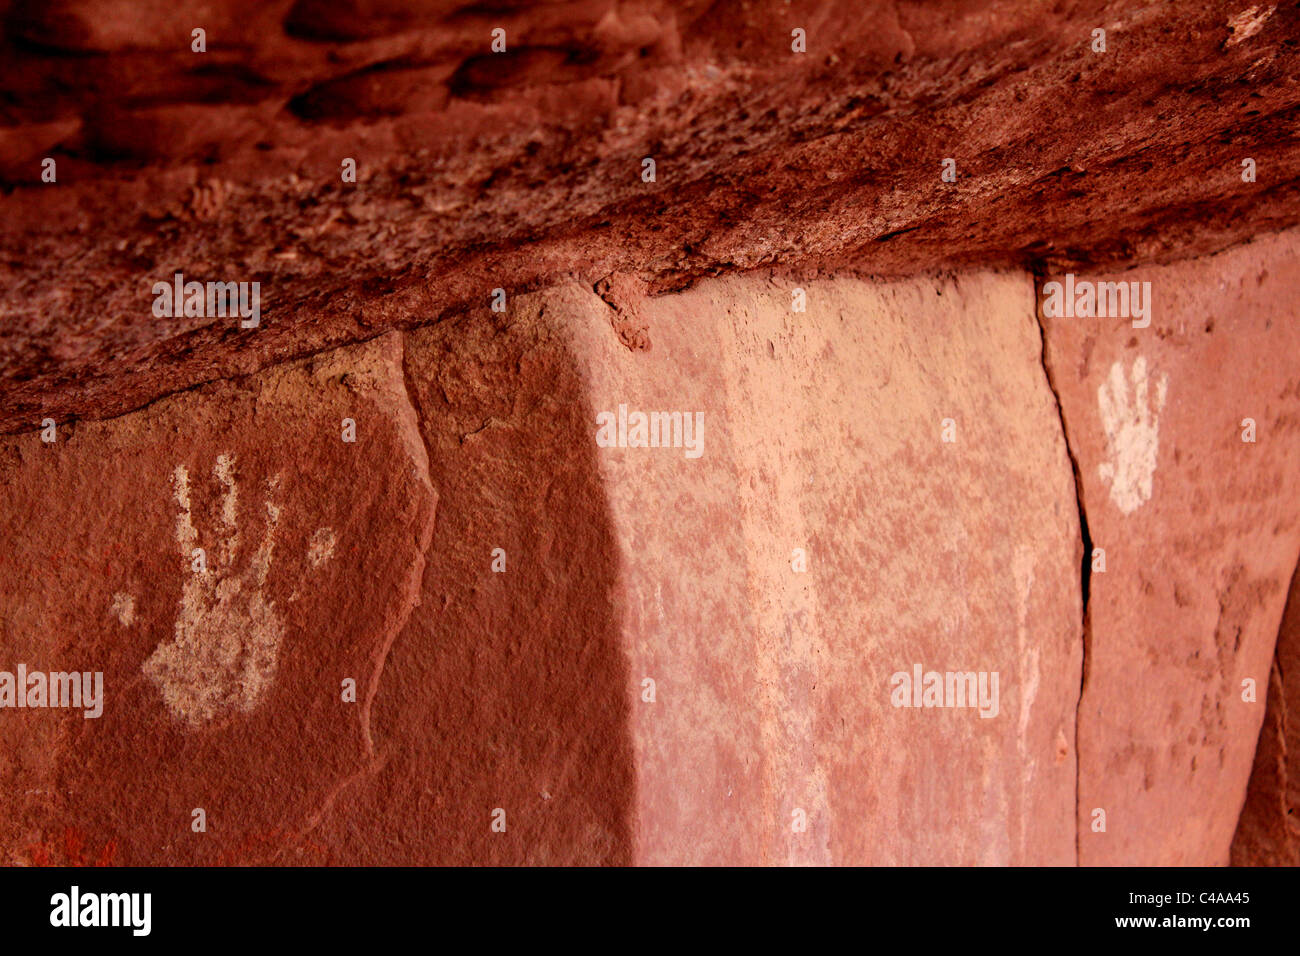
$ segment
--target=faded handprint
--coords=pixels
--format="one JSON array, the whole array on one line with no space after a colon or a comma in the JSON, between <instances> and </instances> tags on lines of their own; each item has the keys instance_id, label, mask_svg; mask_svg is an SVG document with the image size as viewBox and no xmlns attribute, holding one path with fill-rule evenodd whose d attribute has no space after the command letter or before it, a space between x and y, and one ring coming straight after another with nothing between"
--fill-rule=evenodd
<instances>
[{"instance_id":1,"label":"faded handprint","mask_svg":"<svg viewBox=\"0 0 1300 956\"><path fill-rule=\"evenodd\" d=\"M213 566L197 572L188 565L199 538L192 519L190 478L185 465L178 465L172 475L173 494L179 508L174 534L186 568L172 642L159 645L143 666L143 672L157 687L173 715L196 727L232 711L249 712L262 698L274 679L284 626L263 591L270 568L280 510L272 500L278 484L278 475L267 482L266 525L260 544L242 573L236 573L234 564L239 555L238 492L233 455L219 455L212 472L223 488L218 517L222 531Z\"/></svg>"},{"instance_id":2,"label":"faded handprint","mask_svg":"<svg viewBox=\"0 0 1300 956\"><path fill-rule=\"evenodd\" d=\"M1154 475L1157 465L1159 415L1166 403L1167 376L1161 375L1155 385L1154 399L1151 394L1145 357L1137 356L1127 377L1119 360L1112 365L1108 378L1098 389L1099 414L1106 435L1108 460L1099 466L1099 477L1110 486L1110 498L1124 514L1130 514L1151 498Z\"/></svg>"}]
</instances>

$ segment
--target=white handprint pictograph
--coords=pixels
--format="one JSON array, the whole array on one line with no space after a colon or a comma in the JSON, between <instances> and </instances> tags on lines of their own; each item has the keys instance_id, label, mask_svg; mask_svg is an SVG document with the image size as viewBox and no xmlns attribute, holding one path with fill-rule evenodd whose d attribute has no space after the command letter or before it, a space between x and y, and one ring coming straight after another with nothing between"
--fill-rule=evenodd
<instances>
[{"instance_id":1,"label":"white handprint pictograph","mask_svg":"<svg viewBox=\"0 0 1300 956\"><path fill-rule=\"evenodd\" d=\"M217 549L215 566L199 573L188 566L199 537L192 520L190 476L184 465L177 465L171 480L178 509L175 536L186 570L172 641L158 646L143 666L143 673L155 684L172 714L194 727L233 711L251 711L273 682L284 627L272 603L265 599L263 591L270 568L280 510L272 499L278 484L278 475L267 482L266 524L262 539L243 573L236 573L234 565L239 556L238 493L233 456L219 455L212 472L223 487L218 516L223 533Z\"/></svg>"},{"instance_id":2,"label":"white handprint pictograph","mask_svg":"<svg viewBox=\"0 0 1300 956\"><path fill-rule=\"evenodd\" d=\"M1127 376L1121 361L1113 363L1108 377L1098 389L1099 412L1107 443L1107 461L1098 466L1099 477L1110 486L1110 499L1125 514L1131 514L1152 497L1154 474L1157 466L1159 415L1165 406L1167 394L1167 376L1161 375L1155 385L1153 397L1145 357L1137 356Z\"/></svg>"}]
</instances>

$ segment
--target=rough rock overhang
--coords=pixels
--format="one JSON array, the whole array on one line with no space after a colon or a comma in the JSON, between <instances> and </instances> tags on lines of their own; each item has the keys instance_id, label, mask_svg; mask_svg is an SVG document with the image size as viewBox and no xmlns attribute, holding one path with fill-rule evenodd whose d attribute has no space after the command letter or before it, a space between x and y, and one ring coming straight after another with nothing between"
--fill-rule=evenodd
<instances>
[{"instance_id":1,"label":"rough rock overhang","mask_svg":"<svg viewBox=\"0 0 1300 956\"><path fill-rule=\"evenodd\" d=\"M516 294L574 276L591 285L612 274L634 273L653 295L707 276L759 267L895 275L975 264L1052 268L1126 265L1201 254L1300 220L1300 11L1290 5L1225 3L825 2L821 3L588 0L545 4L310 0L110 3L99 0L16 0L4 4L0 65L0 431L31 429L40 419L116 415L168 392L485 305L494 287ZM203 320L157 320L150 311L152 283L178 273L201 280L233 274L262 284L262 325L254 332ZM57 161L57 186L40 182L44 158ZM1243 187L1242 159L1255 159L1259 180ZM506 30L507 52L490 53L492 29ZM806 31L807 53L792 53L792 29ZM956 182L939 179L943 159L956 159ZM206 53L191 52L193 29L206 30ZM343 159L356 160L357 182L342 182ZM656 182L641 179L643 158L655 158ZM1106 52L1093 51L1093 30L1106 30Z\"/></svg>"}]
</instances>

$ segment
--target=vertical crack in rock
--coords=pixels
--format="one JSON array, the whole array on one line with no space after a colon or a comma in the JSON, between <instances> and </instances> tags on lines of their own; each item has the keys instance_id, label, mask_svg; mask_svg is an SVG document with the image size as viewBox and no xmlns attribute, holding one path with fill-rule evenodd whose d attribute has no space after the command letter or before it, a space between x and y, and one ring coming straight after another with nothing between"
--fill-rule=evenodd
<instances>
[{"instance_id":1,"label":"vertical crack in rock","mask_svg":"<svg viewBox=\"0 0 1300 956\"><path fill-rule=\"evenodd\" d=\"M1075 792L1076 866L1079 862L1079 811L1080 787L1079 717L1087 681L1091 640L1090 623L1090 590L1091 562L1093 546L1083 496L1083 488L1078 460L1071 442L1059 394L1047 354L1047 336L1038 307L1045 275L1039 270L1035 270L1033 313L1039 329L1041 346L1041 363L1056 405L1062 435L1071 464L1083 551L1080 570L1082 655L1079 692L1076 703L1074 748L1076 765Z\"/></svg>"},{"instance_id":2,"label":"vertical crack in rock","mask_svg":"<svg viewBox=\"0 0 1300 956\"><path fill-rule=\"evenodd\" d=\"M410 363L407 358L407 344L408 332L399 333L401 371L405 394L415 432L424 451L424 459L422 463L422 476L431 489L432 479L430 468L434 453L425 432L423 418L421 414L418 391L412 378ZM426 560L432 541L431 535L427 541L422 542L422 552Z\"/></svg>"},{"instance_id":3,"label":"vertical crack in rock","mask_svg":"<svg viewBox=\"0 0 1300 956\"><path fill-rule=\"evenodd\" d=\"M383 640L374 654L375 666L361 704L360 726L365 765L338 781L324 796L295 832L295 842L300 842L321 825L334 806L339 796L357 783L378 774L386 764L389 755L376 752L372 728L373 708L392 648L406 627L415 608L420 606L425 574L432 545L438 500L430 469L432 451L424 434L416 392L411 381L406 356L406 335L394 331L397 355L387 360L399 365L400 385L393 374L373 383L383 390L385 399L391 403L399 439L407 452L417 480L427 491L430 503L427 517L414 531L414 554L404 586L397 596L395 611L391 617L385 616ZM274 853L268 863L274 865L287 850L287 846Z\"/></svg>"},{"instance_id":4,"label":"vertical crack in rock","mask_svg":"<svg viewBox=\"0 0 1300 956\"><path fill-rule=\"evenodd\" d=\"M419 468L418 476L429 490L434 501L426 524L416 531L416 559L409 577L398 616L379 652L377 663L362 708L363 731L367 757L374 761L375 755L371 725L373 701L377 694L391 648L406 625L414 609L419 605L433 537L437 500L430 473L432 450L425 436L419 409L418 396L410 377L405 333L398 333L399 361L408 421L402 423L415 432L419 449L412 443L412 451L423 451L422 458L412 453L412 460Z\"/></svg>"},{"instance_id":5,"label":"vertical crack in rock","mask_svg":"<svg viewBox=\"0 0 1300 956\"><path fill-rule=\"evenodd\" d=\"M1300 841L1300 822L1295 821L1290 808L1292 789L1289 763L1288 742L1290 735L1289 718L1284 669L1275 645L1274 663L1270 677L1270 693L1275 694L1278 705L1278 765L1279 783L1278 787L1281 817L1287 824L1288 835L1294 841Z\"/></svg>"}]
</instances>

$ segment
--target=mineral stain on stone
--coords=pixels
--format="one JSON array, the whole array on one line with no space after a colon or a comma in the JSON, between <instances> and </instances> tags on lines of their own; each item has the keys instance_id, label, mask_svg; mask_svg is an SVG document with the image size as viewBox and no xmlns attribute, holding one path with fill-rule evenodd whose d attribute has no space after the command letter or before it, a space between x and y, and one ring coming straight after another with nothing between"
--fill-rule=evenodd
<instances>
[{"instance_id":1,"label":"mineral stain on stone","mask_svg":"<svg viewBox=\"0 0 1300 956\"><path fill-rule=\"evenodd\" d=\"M133 596L122 592L116 592L113 597L111 608L112 612L123 626L129 627L134 623L135 609L135 600Z\"/></svg>"},{"instance_id":2,"label":"mineral stain on stone","mask_svg":"<svg viewBox=\"0 0 1300 956\"><path fill-rule=\"evenodd\" d=\"M313 567L319 567L330 559L333 555L336 542L335 534L331 528L320 528L315 533L309 545L307 556L309 561Z\"/></svg>"}]
</instances>

